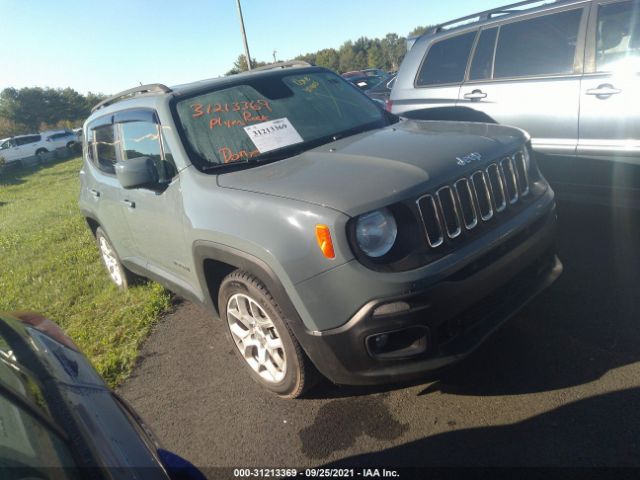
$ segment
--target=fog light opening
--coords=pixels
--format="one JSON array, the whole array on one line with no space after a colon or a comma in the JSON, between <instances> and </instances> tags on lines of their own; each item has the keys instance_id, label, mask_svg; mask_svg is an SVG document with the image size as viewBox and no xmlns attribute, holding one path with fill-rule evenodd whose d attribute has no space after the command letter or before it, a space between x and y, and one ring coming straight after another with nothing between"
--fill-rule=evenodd
<instances>
[{"instance_id":1,"label":"fog light opening","mask_svg":"<svg viewBox=\"0 0 640 480\"><path fill-rule=\"evenodd\" d=\"M429 331L427 327L419 326L415 326L391 332L386 332L373 335L367 338L367 347L371 356L384 359L406 358L416 356L422 354L427 351L430 343L429 338Z\"/></svg>"}]
</instances>

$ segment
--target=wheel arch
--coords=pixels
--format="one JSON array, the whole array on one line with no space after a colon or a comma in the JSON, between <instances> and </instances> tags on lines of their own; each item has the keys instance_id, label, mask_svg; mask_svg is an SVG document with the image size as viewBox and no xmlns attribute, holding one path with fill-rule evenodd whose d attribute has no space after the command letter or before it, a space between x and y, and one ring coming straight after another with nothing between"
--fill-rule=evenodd
<instances>
[{"instance_id":1,"label":"wheel arch","mask_svg":"<svg viewBox=\"0 0 640 480\"><path fill-rule=\"evenodd\" d=\"M94 237L96 236L96 231L98 227L101 227L100 223L95 219L89 216L85 216L85 220L89 229Z\"/></svg>"},{"instance_id":2,"label":"wheel arch","mask_svg":"<svg viewBox=\"0 0 640 480\"><path fill-rule=\"evenodd\" d=\"M223 279L230 273L236 269L248 272L260 280L270 292L282 310L290 324L291 329L296 333L300 328L304 329L304 325L285 288L275 272L265 261L253 255L229 246L208 241L197 241L193 248L196 272L204 294L206 307L219 314L218 297L219 289Z\"/></svg>"}]
</instances>

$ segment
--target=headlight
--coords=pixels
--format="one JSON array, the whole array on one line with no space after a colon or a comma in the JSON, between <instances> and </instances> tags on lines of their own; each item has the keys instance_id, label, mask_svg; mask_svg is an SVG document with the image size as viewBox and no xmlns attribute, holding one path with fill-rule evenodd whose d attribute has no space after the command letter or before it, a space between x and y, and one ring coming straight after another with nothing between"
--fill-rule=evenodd
<instances>
[{"instance_id":1,"label":"headlight","mask_svg":"<svg viewBox=\"0 0 640 480\"><path fill-rule=\"evenodd\" d=\"M357 220L356 225L356 238L358 245L367 256L375 258L381 257L388 253L394 245L397 235L397 225L394 217L388 208L384 208L360 216Z\"/></svg>"}]
</instances>

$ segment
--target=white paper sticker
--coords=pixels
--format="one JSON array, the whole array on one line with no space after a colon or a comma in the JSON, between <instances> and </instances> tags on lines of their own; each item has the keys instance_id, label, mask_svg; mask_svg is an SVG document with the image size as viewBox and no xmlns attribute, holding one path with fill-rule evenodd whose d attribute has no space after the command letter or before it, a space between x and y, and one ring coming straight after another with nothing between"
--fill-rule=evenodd
<instances>
[{"instance_id":1,"label":"white paper sticker","mask_svg":"<svg viewBox=\"0 0 640 480\"><path fill-rule=\"evenodd\" d=\"M303 142L302 138L287 118L273 120L245 127L243 128L247 133L261 154L276 149Z\"/></svg>"},{"instance_id":2,"label":"white paper sticker","mask_svg":"<svg viewBox=\"0 0 640 480\"><path fill-rule=\"evenodd\" d=\"M367 85L367 83L363 81L359 82L358 81L357 86L358 86L362 87Z\"/></svg>"}]
</instances>

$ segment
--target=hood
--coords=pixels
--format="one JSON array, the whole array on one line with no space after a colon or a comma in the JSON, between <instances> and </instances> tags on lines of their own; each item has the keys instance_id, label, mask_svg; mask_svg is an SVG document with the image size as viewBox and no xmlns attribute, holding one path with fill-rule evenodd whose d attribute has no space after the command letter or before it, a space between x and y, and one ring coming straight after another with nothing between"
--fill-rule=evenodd
<instances>
[{"instance_id":1,"label":"hood","mask_svg":"<svg viewBox=\"0 0 640 480\"><path fill-rule=\"evenodd\" d=\"M256 168L219 175L218 186L283 197L325 206L353 216L418 195L443 184L454 180L522 146L528 139L524 131L494 124L405 120L394 125L345 138L279 161ZM469 164L459 165L458 157L463 157L472 153L480 153L481 160L475 155Z\"/></svg>"}]
</instances>

